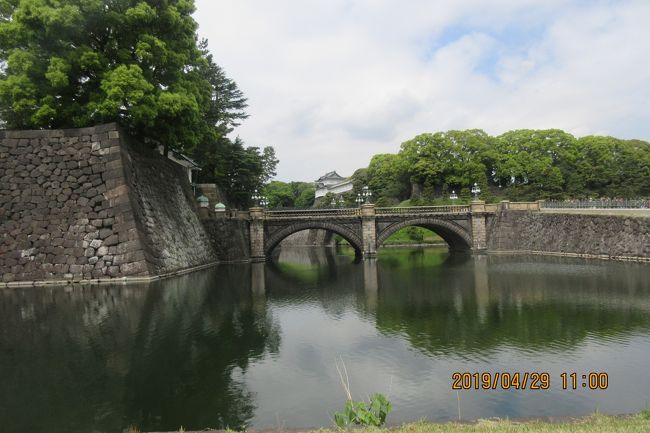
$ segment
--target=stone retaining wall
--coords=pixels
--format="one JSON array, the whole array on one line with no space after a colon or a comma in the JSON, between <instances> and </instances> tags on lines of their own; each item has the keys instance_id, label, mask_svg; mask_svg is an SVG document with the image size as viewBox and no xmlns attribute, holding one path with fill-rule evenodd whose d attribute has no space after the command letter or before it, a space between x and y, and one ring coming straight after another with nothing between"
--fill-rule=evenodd
<instances>
[{"instance_id":1,"label":"stone retaining wall","mask_svg":"<svg viewBox=\"0 0 650 433\"><path fill-rule=\"evenodd\" d=\"M576 256L612 259L650 261L650 218L600 215L580 215L576 214L544 213L528 211L502 210L488 223L488 252L524 252L528 253Z\"/></svg>"},{"instance_id":2,"label":"stone retaining wall","mask_svg":"<svg viewBox=\"0 0 650 433\"><path fill-rule=\"evenodd\" d=\"M216 261L216 255L196 214L189 184L181 169L160 155L130 141L115 123L91 128L68 130L0 131L0 272L2 282L80 280L92 280L123 277L149 277Z\"/></svg>"},{"instance_id":3,"label":"stone retaining wall","mask_svg":"<svg viewBox=\"0 0 650 433\"><path fill-rule=\"evenodd\" d=\"M250 257L250 240L249 225L248 221L237 219L231 219L223 217L213 217L202 220L210 242L213 246L218 260L224 262L230 262L247 261Z\"/></svg>"}]
</instances>

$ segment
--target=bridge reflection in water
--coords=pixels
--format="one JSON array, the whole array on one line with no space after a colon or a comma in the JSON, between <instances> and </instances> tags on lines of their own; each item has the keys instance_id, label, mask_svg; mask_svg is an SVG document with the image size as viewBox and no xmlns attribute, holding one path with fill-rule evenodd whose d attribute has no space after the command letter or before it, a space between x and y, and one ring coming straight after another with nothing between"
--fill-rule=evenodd
<instances>
[{"instance_id":1,"label":"bridge reflection in water","mask_svg":"<svg viewBox=\"0 0 650 433\"><path fill-rule=\"evenodd\" d=\"M273 262L219 267L143 286L116 286L0 290L0 420L3 432L53 432L120 431L130 423L145 431L239 427L273 428L278 422L287 427L330 425L329 414L342 407L343 397L333 359L342 356L350 373L355 397L378 391L387 393L392 376L393 422L421 419L454 419L457 415L456 395L450 390L450 376L454 370L491 371L496 369L516 371L550 370L556 382L545 392L497 391L488 393L460 392L463 418L590 414L596 406L605 412L632 412L644 406L650 381L642 372L650 355L650 289L647 266L627 263L595 262L565 258L455 255L433 250L381 250L378 259L354 263L353 255L332 249L282 250ZM557 381L561 371L608 371L611 387L605 392L562 391Z\"/></svg>"}]
</instances>

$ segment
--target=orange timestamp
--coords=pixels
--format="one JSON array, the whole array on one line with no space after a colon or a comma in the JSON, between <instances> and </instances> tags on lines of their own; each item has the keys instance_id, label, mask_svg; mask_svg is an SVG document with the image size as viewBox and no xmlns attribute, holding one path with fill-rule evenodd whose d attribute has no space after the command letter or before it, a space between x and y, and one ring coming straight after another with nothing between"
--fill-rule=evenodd
<instances>
[{"instance_id":1,"label":"orange timestamp","mask_svg":"<svg viewBox=\"0 0 650 433\"><path fill-rule=\"evenodd\" d=\"M457 390L506 390L510 389L521 390L549 390L551 385L551 374L546 372L455 372L451 375L452 383L452 389ZM602 390L607 389L609 380L607 372L592 372L583 374L565 372L560 375L562 390L583 388L594 390Z\"/></svg>"}]
</instances>

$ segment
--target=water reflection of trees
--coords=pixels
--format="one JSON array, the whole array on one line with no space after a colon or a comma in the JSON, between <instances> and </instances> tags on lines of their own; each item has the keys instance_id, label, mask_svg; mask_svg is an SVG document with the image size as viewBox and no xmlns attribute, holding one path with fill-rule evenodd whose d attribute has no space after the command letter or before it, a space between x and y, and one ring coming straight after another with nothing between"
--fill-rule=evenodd
<instances>
[{"instance_id":1,"label":"water reflection of trees","mask_svg":"<svg viewBox=\"0 0 650 433\"><path fill-rule=\"evenodd\" d=\"M395 265L379 268L379 298L376 316L377 327L383 332L405 334L414 346L428 353L439 354L491 350L505 344L514 345L527 350L561 350L571 348L591 334L600 338L620 338L633 332L650 328L650 285L646 280L647 266L629 264L576 261L554 258L482 257L478 256L459 266L431 268Z\"/></svg>"},{"instance_id":2,"label":"water reflection of trees","mask_svg":"<svg viewBox=\"0 0 650 433\"><path fill-rule=\"evenodd\" d=\"M253 417L254 402L241 377L251 362L269 351L278 351L279 331L267 314L263 299L256 298L250 290L250 267L238 266L197 273L147 286L32 289L0 292L0 419L6 432L29 432L120 431L128 424L136 425L142 430L174 430L179 428L240 427Z\"/></svg>"},{"instance_id":3,"label":"water reflection of trees","mask_svg":"<svg viewBox=\"0 0 650 433\"><path fill-rule=\"evenodd\" d=\"M265 274L266 290L268 298L278 305L295 305L307 303L318 303L324 312L334 317L339 317L347 310L363 306L365 301L363 268L360 263L355 263L353 257L336 254L335 248L293 247L282 249L282 254L269 262L265 268Z\"/></svg>"}]
</instances>

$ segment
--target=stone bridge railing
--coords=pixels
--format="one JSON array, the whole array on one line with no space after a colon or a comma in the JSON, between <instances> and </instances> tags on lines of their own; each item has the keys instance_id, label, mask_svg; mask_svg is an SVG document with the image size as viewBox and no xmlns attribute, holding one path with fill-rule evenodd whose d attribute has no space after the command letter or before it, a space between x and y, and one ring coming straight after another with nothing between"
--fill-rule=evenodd
<instances>
[{"instance_id":1,"label":"stone bridge railing","mask_svg":"<svg viewBox=\"0 0 650 433\"><path fill-rule=\"evenodd\" d=\"M264 217L267 219L275 219L298 218L304 217L308 218L321 217L351 217L360 216L360 208L341 208L339 209L314 209L292 210L268 210L264 211Z\"/></svg>"},{"instance_id":2,"label":"stone bridge railing","mask_svg":"<svg viewBox=\"0 0 650 433\"><path fill-rule=\"evenodd\" d=\"M430 206L408 207L390 207L376 208L375 212L378 215L408 215L415 214L454 213L466 213L470 212L470 205L450 205L448 206Z\"/></svg>"},{"instance_id":3,"label":"stone bridge railing","mask_svg":"<svg viewBox=\"0 0 650 433\"><path fill-rule=\"evenodd\" d=\"M513 210L529 210L538 211L541 207L542 201L528 202L513 202L503 201L497 204L485 204L481 202L476 202L466 205L421 206L401 207L384 207L374 208L374 214L386 216L395 215L445 214L458 214L476 212L495 213L501 208ZM290 209L270 210L255 208L258 213L258 218L269 219L279 219L345 217L362 217L361 208L303 209ZM251 220L251 211L244 211L230 210L224 216L235 219Z\"/></svg>"},{"instance_id":4,"label":"stone bridge railing","mask_svg":"<svg viewBox=\"0 0 650 433\"><path fill-rule=\"evenodd\" d=\"M361 208L339 208L335 209L321 209L279 210L264 210L264 218L271 219L305 218L324 217L357 217L361 216ZM407 207L385 207L375 208L375 215L408 215L431 214L466 213L471 212L471 205L448 205L446 206L429 206ZM492 205L485 205L485 212L495 212L497 209L497 204Z\"/></svg>"}]
</instances>

